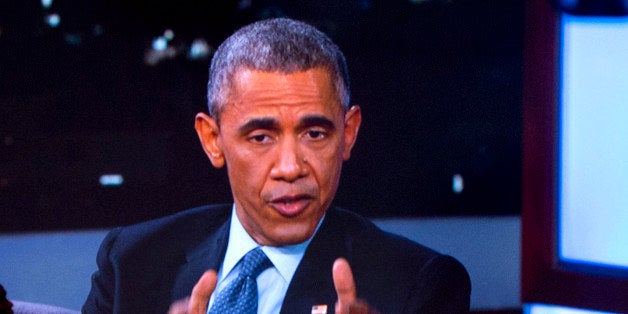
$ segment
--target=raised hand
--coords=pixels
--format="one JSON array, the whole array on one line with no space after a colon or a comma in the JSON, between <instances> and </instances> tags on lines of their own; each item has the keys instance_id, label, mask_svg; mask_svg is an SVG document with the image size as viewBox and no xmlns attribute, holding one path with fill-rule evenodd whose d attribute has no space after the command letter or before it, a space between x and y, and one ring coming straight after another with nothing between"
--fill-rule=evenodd
<instances>
[{"instance_id":1,"label":"raised hand","mask_svg":"<svg viewBox=\"0 0 628 314\"><path fill-rule=\"evenodd\" d=\"M210 298L216 286L217 280L217 273L213 270L207 270L201 277L193 289L190 297L177 301L171 305L168 314L205 314L207 311L207 306Z\"/></svg>"},{"instance_id":2,"label":"raised hand","mask_svg":"<svg viewBox=\"0 0 628 314\"><path fill-rule=\"evenodd\" d=\"M357 292L352 272L349 264L347 260L343 258L339 258L334 262L332 270L334 284L338 298L335 307L335 314L374 314L378 312L370 308L367 302L357 298Z\"/></svg>"}]
</instances>

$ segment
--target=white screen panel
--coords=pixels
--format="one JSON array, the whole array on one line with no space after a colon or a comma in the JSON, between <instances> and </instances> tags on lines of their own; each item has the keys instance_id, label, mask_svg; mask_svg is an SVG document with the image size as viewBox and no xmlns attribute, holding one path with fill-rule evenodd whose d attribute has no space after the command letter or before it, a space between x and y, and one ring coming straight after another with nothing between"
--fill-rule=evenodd
<instances>
[{"instance_id":1,"label":"white screen panel","mask_svg":"<svg viewBox=\"0 0 628 314\"><path fill-rule=\"evenodd\" d=\"M565 261L623 267L628 267L628 18L576 17L565 15L563 19L561 111L559 229L559 257Z\"/></svg>"}]
</instances>

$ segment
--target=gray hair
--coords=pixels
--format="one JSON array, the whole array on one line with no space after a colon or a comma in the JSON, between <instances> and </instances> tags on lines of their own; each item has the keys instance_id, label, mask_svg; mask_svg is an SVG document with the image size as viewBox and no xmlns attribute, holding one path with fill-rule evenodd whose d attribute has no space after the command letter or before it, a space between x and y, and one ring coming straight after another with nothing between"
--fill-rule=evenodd
<instances>
[{"instance_id":1,"label":"gray hair","mask_svg":"<svg viewBox=\"0 0 628 314\"><path fill-rule=\"evenodd\" d=\"M319 67L327 69L332 77L339 101L345 110L349 107L350 99L350 87L347 67L344 55L337 45L326 35L311 25L306 23L286 18L271 18L253 23L241 28L224 41L217 50L212 59L209 72L208 93L208 100L209 114L215 118L219 118L230 92L233 75L242 68L267 72L291 73Z\"/></svg>"}]
</instances>

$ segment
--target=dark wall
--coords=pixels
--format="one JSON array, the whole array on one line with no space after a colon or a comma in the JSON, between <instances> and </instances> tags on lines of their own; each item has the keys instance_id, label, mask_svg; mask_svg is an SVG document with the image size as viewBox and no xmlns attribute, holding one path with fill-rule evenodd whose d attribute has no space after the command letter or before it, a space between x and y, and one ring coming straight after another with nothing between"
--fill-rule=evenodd
<instances>
[{"instance_id":1,"label":"dark wall","mask_svg":"<svg viewBox=\"0 0 628 314\"><path fill-rule=\"evenodd\" d=\"M49 9L42 9L39 3L5 2L0 11L0 231L106 227L140 221L207 203L232 201L225 172L213 169L199 146L193 128L194 113L204 110L208 59L190 60L184 54L194 38L202 37L214 48L231 32L244 23L272 16L288 16L309 21L330 35L346 53L352 78L353 102L363 107L363 126L352 159L346 163L336 204L376 217L397 216L497 215L516 214L520 212L521 72L523 0L431 1L226 1L221 4L184 0L167 2L135 1L132 5L119 1L58 1ZM153 38L169 28L176 32L171 44L180 53L151 66L143 61ZM119 187L102 187L97 179L104 173L122 173L126 181ZM42 22L50 12L58 12L62 22L54 29ZM452 189L452 175L464 177L464 190L457 194Z\"/></svg>"}]
</instances>

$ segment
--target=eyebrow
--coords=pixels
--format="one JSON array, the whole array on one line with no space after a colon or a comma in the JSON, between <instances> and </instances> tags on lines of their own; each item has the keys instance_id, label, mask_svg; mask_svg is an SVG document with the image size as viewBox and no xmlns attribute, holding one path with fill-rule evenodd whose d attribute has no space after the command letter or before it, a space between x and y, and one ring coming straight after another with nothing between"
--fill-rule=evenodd
<instances>
[{"instance_id":1,"label":"eyebrow","mask_svg":"<svg viewBox=\"0 0 628 314\"><path fill-rule=\"evenodd\" d=\"M279 128L277 120L273 118L255 118L250 120L243 125L238 128L239 134L247 134L257 129L275 130Z\"/></svg>"},{"instance_id":2,"label":"eyebrow","mask_svg":"<svg viewBox=\"0 0 628 314\"><path fill-rule=\"evenodd\" d=\"M248 121L237 129L240 134L247 134L255 130L261 129L268 130L276 130L280 129L279 123L276 119L268 117L269 118L255 118ZM307 115L301 119L297 127L299 129L305 129L310 127L317 126L325 128L331 130L335 130L335 126L333 122L328 118L322 115Z\"/></svg>"},{"instance_id":3,"label":"eyebrow","mask_svg":"<svg viewBox=\"0 0 628 314\"><path fill-rule=\"evenodd\" d=\"M299 128L306 128L314 126L319 126L330 130L334 130L335 126L333 122L328 118L322 115L308 115L303 118L299 124Z\"/></svg>"}]
</instances>

